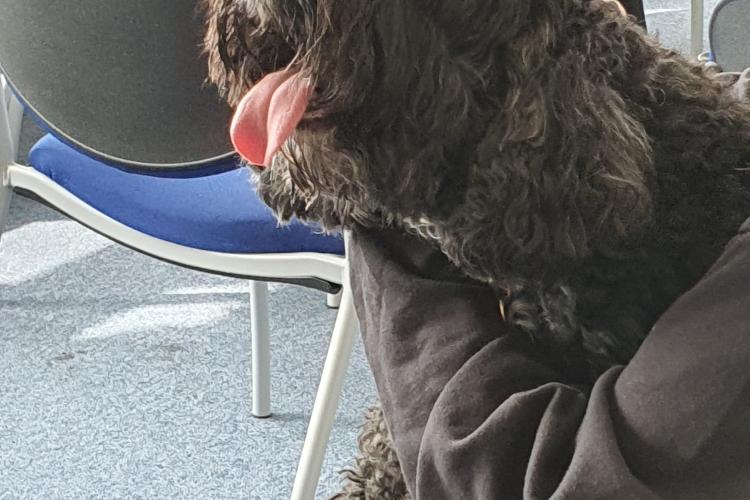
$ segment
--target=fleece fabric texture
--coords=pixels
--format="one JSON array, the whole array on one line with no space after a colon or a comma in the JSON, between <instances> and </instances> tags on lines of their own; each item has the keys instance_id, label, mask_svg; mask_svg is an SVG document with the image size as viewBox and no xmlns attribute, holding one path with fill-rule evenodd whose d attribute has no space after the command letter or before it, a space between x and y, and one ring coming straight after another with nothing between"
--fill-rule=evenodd
<instances>
[{"instance_id":1,"label":"fleece fabric texture","mask_svg":"<svg viewBox=\"0 0 750 500\"><path fill-rule=\"evenodd\" d=\"M341 236L325 235L315 228L297 221L280 228L274 215L255 193L250 170L236 164L235 159L200 170L168 171L159 173L127 171L110 166L81 153L50 135L46 135L29 152L30 165L85 202L110 217L136 230L164 240L198 249L232 253L265 253L314 252L343 254L344 246Z\"/></svg>"},{"instance_id":2,"label":"fleece fabric texture","mask_svg":"<svg viewBox=\"0 0 750 500\"><path fill-rule=\"evenodd\" d=\"M391 232L357 232L351 244L352 283L367 354L409 489L417 500L527 498L606 499L708 498L737 499L750 497L750 373L747 366L750 359L750 235L746 232L730 243L723 256L697 287L685 295L661 318L630 365L606 371L589 395L568 383L565 377L536 355L528 339L504 331L492 292L483 286L466 280L439 254L419 241Z\"/></svg>"}]
</instances>

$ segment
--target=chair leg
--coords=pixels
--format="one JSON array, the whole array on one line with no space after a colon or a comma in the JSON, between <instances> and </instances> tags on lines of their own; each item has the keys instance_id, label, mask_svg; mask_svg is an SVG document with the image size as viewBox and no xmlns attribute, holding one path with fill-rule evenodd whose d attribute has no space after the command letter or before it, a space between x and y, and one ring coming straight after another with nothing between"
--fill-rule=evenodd
<instances>
[{"instance_id":1,"label":"chair leg","mask_svg":"<svg viewBox=\"0 0 750 500\"><path fill-rule=\"evenodd\" d=\"M9 92L4 81L2 81L0 91L0 237L2 236L9 209L12 193L10 182L8 175L8 168L15 158L15 147L13 143L8 109L14 98L8 94L8 102L4 93Z\"/></svg>"},{"instance_id":2,"label":"chair leg","mask_svg":"<svg viewBox=\"0 0 750 500\"><path fill-rule=\"evenodd\" d=\"M11 139L11 149L12 159L15 161L18 157L22 124L24 111L20 102L11 94L8 106L8 116Z\"/></svg>"},{"instance_id":3,"label":"chair leg","mask_svg":"<svg viewBox=\"0 0 750 500\"><path fill-rule=\"evenodd\" d=\"M704 31L703 27L704 19L704 0L691 0L690 25L690 57L693 58L697 57L703 50L703 39Z\"/></svg>"},{"instance_id":4,"label":"chair leg","mask_svg":"<svg viewBox=\"0 0 750 500\"><path fill-rule=\"evenodd\" d=\"M251 337L252 359L252 382L253 386L252 403L252 415L258 418L266 418L271 415L270 402L271 382L270 378L271 372L270 337L268 298L268 286L266 282L251 281Z\"/></svg>"},{"instance_id":5,"label":"chair leg","mask_svg":"<svg viewBox=\"0 0 750 500\"><path fill-rule=\"evenodd\" d=\"M317 394L303 447L290 500L312 500L315 494L326 449L333 424L343 383L349 363L354 341L358 332L358 323L348 282L343 290L340 309L337 316Z\"/></svg>"},{"instance_id":6,"label":"chair leg","mask_svg":"<svg viewBox=\"0 0 750 500\"><path fill-rule=\"evenodd\" d=\"M12 191L10 187L6 185L2 178L2 168L0 168L0 241L2 241L2 237L9 212L12 195Z\"/></svg>"},{"instance_id":7,"label":"chair leg","mask_svg":"<svg viewBox=\"0 0 750 500\"><path fill-rule=\"evenodd\" d=\"M4 75L0 74L0 104L5 105L7 110L11 95L11 92L7 82Z\"/></svg>"},{"instance_id":8,"label":"chair leg","mask_svg":"<svg viewBox=\"0 0 750 500\"><path fill-rule=\"evenodd\" d=\"M342 292L340 290L337 294L328 293L326 296L326 303L327 307L332 309L336 309L340 307L341 301Z\"/></svg>"}]
</instances>

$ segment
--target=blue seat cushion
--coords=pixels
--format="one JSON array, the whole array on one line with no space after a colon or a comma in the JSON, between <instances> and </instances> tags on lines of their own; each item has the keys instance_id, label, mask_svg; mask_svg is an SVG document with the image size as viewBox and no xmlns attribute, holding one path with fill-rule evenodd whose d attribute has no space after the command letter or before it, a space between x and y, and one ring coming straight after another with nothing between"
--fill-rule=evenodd
<instances>
[{"instance_id":1,"label":"blue seat cushion","mask_svg":"<svg viewBox=\"0 0 750 500\"><path fill-rule=\"evenodd\" d=\"M344 254L343 239L337 235L323 235L318 229L296 221L280 227L271 211L256 195L250 171L233 160L199 169L175 172L135 172L108 165L83 154L50 135L46 135L35 144L29 155L29 163L34 168L92 207L123 224L153 237L193 248L228 253L271 253L312 252Z\"/></svg>"}]
</instances>

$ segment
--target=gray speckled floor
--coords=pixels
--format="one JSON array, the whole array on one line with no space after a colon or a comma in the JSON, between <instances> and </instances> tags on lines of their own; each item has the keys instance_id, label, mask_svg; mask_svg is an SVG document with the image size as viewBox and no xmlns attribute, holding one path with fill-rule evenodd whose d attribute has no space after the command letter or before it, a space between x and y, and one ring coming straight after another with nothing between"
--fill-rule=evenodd
<instances>
[{"instance_id":1,"label":"gray speckled floor","mask_svg":"<svg viewBox=\"0 0 750 500\"><path fill-rule=\"evenodd\" d=\"M288 498L336 311L327 310L323 293L291 286L271 284L273 418L261 421L250 416L251 399L248 282L213 276L166 264L125 249L32 201L15 196L8 226L0 244L0 499L281 499ZM350 463L354 455L357 429L364 409L376 399L371 376L358 343L345 385L340 409L326 457L318 498L327 498L338 487L338 471ZM40 133L27 122L23 132L22 151L26 151Z\"/></svg>"},{"instance_id":2,"label":"gray speckled floor","mask_svg":"<svg viewBox=\"0 0 750 500\"><path fill-rule=\"evenodd\" d=\"M288 496L335 313L325 308L322 294L290 286L271 286L274 418L256 421L249 415L250 394L249 308L246 282L211 276L171 266L124 249L33 202L16 197L13 203L10 222L0 247L0 499L282 499ZM361 349L357 344L318 494L323 499L337 488L336 471L350 462L361 412L374 398L374 388ZM686 51L688 44L688 0L646 0L650 26L666 44ZM36 136L30 127L24 137L25 149ZM707 0L707 13L718 0Z\"/></svg>"}]
</instances>

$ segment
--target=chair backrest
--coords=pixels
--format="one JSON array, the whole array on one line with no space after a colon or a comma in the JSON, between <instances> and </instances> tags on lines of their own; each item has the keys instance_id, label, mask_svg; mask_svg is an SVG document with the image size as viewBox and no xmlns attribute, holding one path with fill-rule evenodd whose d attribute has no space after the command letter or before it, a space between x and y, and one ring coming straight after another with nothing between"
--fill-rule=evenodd
<instances>
[{"instance_id":1,"label":"chair backrest","mask_svg":"<svg viewBox=\"0 0 750 500\"><path fill-rule=\"evenodd\" d=\"M232 152L227 132L231 111L219 98L215 90L204 83L206 71L200 52L202 27L195 0L86 0L64 1L34 0L0 0L0 68L27 109L43 122L43 126L68 143L110 163L137 168L163 169L196 166L227 158Z\"/></svg>"},{"instance_id":2,"label":"chair backrest","mask_svg":"<svg viewBox=\"0 0 750 500\"><path fill-rule=\"evenodd\" d=\"M750 66L750 0L721 0L715 8L711 18L709 28L710 46L715 60L724 71L742 71Z\"/></svg>"}]
</instances>

